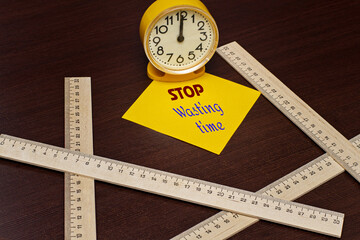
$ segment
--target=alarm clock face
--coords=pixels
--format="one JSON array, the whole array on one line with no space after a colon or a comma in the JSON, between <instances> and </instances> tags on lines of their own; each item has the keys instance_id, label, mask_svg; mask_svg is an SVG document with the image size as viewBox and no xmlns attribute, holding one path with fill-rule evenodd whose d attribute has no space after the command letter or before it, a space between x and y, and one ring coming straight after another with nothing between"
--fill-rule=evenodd
<instances>
[{"instance_id":1,"label":"alarm clock face","mask_svg":"<svg viewBox=\"0 0 360 240\"><path fill-rule=\"evenodd\" d=\"M155 67L164 72L172 74L185 74L195 71L203 66L210 60L216 49L218 42L218 32L217 27L212 17L205 12L199 9L188 7L182 7L170 10L160 15L150 26L145 37L144 45L148 58Z\"/></svg>"}]
</instances>

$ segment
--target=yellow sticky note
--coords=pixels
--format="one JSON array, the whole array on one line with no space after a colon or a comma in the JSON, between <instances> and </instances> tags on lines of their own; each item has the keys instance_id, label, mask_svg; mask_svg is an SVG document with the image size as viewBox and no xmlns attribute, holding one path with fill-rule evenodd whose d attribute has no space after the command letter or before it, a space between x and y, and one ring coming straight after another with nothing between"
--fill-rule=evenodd
<instances>
[{"instance_id":1,"label":"yellow sticky note","mask_svg":"<svg viewBox=\"0 0 360 240\"><path fill-rule=\"evenodd\" d=\"M194 80L183 82L165 82L153 81L124 115L123 118L157 131L197 146L217 154L220 154L230 139L260 95L260 92L233 82L206 73L201 77Z\"/></svg>"}]
</instances>

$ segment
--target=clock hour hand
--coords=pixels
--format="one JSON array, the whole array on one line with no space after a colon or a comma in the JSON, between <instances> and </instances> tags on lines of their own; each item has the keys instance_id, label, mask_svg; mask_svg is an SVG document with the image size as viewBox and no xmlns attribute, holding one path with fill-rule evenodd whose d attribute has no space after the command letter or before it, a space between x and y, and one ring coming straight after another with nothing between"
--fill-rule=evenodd
<instances>
[{"instance_id":1,"label":"clock hour hand","mask_svg":"<svg viewBox=\"0 0 360 240\"><path fill-rule=\"evenodd\" d=\"M177 39L178 42L183 42L184 40L183 31L184 19L184 15L183 17L182 13L180 13L180 31L179 35Z\"/></svg>"}]
</instances>

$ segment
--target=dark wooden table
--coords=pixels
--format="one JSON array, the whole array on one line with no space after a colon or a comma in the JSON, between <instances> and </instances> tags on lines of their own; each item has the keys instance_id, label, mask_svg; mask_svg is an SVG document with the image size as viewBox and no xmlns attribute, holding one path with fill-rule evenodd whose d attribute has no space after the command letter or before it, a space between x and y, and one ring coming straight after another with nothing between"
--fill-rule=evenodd
<instances>
[{"instance_id":1,"label":"dark wooden table","mask_svg":"<svg viewBox=\"0 0 360 240\"><path fill-rule=\"evenodd\" d=\"M262 96L219 156L125 120L121 117L151 81L146 76L147 60L140 42L138 31L141 16L151 1L140 0L124 1L88 1L74 0L52 1L18 1L2 0L0 11L0 132L59 146L64 146L64 76L92 76L94 149L95 154L248 190L256 191L304 164L323 154L323 151ZM220 46L236 40L348 139L360 134L360 63L359 58L360 34L359 1L299 0L284 1L252 0L205 0L206 4L217 21L220 32ZM63 239L63 180L63 174L1 159L0 164L0 240L31 239ZM96 181L97 230L99 239L168 239L218 212L217 210L107 184ZM298 202L346 213L342 239L360 239L360 186L348 173L344 173L299 199ZM231 239L332 239L321 235L261 221ZM207 66L208 72L248 86L247 82L216 54Z\"/></svg>"}]
</instances>

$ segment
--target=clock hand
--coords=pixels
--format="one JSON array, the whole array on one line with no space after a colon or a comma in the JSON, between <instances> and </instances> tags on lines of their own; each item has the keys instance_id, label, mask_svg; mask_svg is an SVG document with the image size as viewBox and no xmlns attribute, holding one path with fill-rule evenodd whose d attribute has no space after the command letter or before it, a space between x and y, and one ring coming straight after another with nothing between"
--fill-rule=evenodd
<instances>
[{"instance_id":1,"label":"clock hand","mask_svg":"<svg viewBox=\"0 0 360 240\"><path fill-rule=\"evenodd\" d=\"M184 20L184 16L180 13L180 31L179 35L177 39L178 42L183 42L184 40L183 31L183 27L184 23L183 25Z\"/></svg>"}]
</instances>

